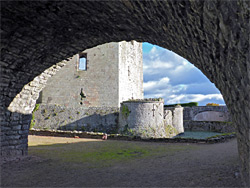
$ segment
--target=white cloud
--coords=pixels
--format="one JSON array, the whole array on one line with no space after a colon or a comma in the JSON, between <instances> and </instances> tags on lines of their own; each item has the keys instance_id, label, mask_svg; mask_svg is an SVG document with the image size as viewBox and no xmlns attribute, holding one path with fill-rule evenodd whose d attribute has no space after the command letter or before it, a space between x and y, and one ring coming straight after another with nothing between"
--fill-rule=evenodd
<instances>
[{"instance_id":1,"label":"white cloud","mask_svg":"<svg viewBox=\"0 0 250 188\"><path fill-rule=\"evenodd\" d=\"M151 75L155 74L158 70L167 69L173 68L175 66L170 62L164 62L160 60L154 60L156 61L151 61L151 63L145 64L144 63L143 68L144 74L151 74Z\"/></svg>"},{"instance_id":2,"label":"white cloud","mask_svg":"<svg viewBox=\"0 0 250 188\"><path fill-rule=\"evenodd\" d=\"M165 103L170 104L176 103L191 102L200 102L203 106L207 101L212 102L216 102L222 104L224 103L223 99L220 93L216 87L202 74L200 70L190 63L185 59L178 55L168 50L155 46L154 46L149 53L143 54L144 86L144 94L145 98L161 97L165 99Z\"/></svg>"},{"instance_id":3,"label":"white cloud","mask_svg":"<svg viewBox=\"0 0 250 188\"><path fill-rule=\"evenodd\" d=\"M164 48L157 48L154 46L149 53L143 55L143 65L144 75L156 75L163 72L168 76L177 77L178 75L191 70L192 72L192 69L195 69L195 67L185 59L178 55L168 50L162 49Z\"/></svg>"},{"instance_id":4,"label":"white cloud","mask_svg":"<svg viewBox=\"0 0 250 188\"><path fill-rule=\"evenodd\" d=\"M146 82L143 84L144 88L144 91L149 91L155 89L156 89L163 86L167 87L167 86L169 82L169 78L168 77L164 77L162 78L158 81L152 81Z\"/></svg>"},{"instance_id":5,"label":"white cloud","mask_svg":"<svg viewBox=\"0 0 250 188\"><path fill-rule=\"evenodd\" d=\"M221 94L206 94L208 95L200 94L182 94L178 95L173 95L169 96L169 100L165 101L169 104L172 104L186 102L192 102L190 101L196 102L200 102L208 99L211 100L223 100L223 98Z\"/></svg>"},{"instance_id":6,"label":"white cloud","mask_svg":"<svg viewBox=\"0 0 250 188\"><path fill-rule=\"evenodd\" d=\"M156 47L154 45L150 52L150 54L155 54L156 52Z\"/></svg>"}]
</instances>

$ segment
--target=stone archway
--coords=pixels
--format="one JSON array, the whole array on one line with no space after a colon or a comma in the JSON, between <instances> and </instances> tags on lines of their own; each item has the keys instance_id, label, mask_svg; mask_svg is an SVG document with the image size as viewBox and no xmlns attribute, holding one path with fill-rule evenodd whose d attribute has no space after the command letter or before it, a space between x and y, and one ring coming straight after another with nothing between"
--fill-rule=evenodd
<instances>
[{"instance_id":1,"label":"stone archway","mask_svg":"<svg viewBox=\"0 0 250 188\"><path fill-rule=\"evenodd\" d=\"M1 79L1 155L27 154L27 138L30 115L25 115L15 112L10 112L7 108L15 96L20 92L24 85L32 80L46 69L58 62L88 48L111 41L116 42L123 40L133 40L149 42L171 50L192 62L197 67L212 81L221 92L237 127L238 144L241 162L242 174L247 185L249 185L249 143L250 106L249 93L250 88L249 65L249 4L245 0L233 1L176 1L151 1L147 2L141 1L135 1L81 2L77 1L71 2L24 2L1 2Z\"/></svg>"},{"instance_id":2,"label":"stone archway","mask_svg":"<svg viewBox=\"0 0 250 188\"><path fill-rule=\"evenodd\" d=\"M210 111L204 111L202 112L201 112L195 115L194 117L194 121L227 121L228 119L227 113L226 115L224 112Z\"/></svg>"}]
</instances>

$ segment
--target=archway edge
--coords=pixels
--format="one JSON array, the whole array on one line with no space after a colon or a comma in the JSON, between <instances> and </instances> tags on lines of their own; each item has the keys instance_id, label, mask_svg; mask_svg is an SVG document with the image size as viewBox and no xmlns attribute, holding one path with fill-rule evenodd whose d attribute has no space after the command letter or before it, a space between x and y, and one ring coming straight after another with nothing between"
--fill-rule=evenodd
<instances>
[{"instance_id":1,"label":"archway edge","mask_svg":"<svg viewBox=\"0 0 250 188\"><path fill-rule=\"evenodd\" d=\"M249 4L245 1L217 1L120 1L96 2L88 1L83 3L78 1L68 2L61 1L25 2L1 2L1 28L2 32L1 45L2 52L1 57L1 114L6 127L13 125L7 108L16 95L21 91L22 87L50 66L87 48L95 46L106 42L135 39L139 41L146 41L174 51L194 64L213 82L221 92L237 126L239 145L239 152L241 157L243 177L249 185L249 143L250 107L249 93L250 89L249 62Z\"/></svg>"},{"instance_id":2,"label":"archway edge","mask_svg":"<svg viewBox=\"0 0 250 188\"><path fill-rule=\"evenodd\" d=\"M78 2L21 2L17 5L12 2L6 2L5 8L2 12L3 17L11 13L11 18L7 19L3 19L3 24L8 21L12 21L8 34L9 36L8 41L2 40L3 48L8 49L6 55L14 54L24 56L24 59L11 64L13 67L18 67L24 74L27 70L27 66L31 67L38 63L42 65L34 71L32 76L26 79L26 83L52 65L77 53L85 49L101 44L112 41L117 42L123 40L130 41L128 40L146 41L170 50L180 55L190 61L196 66L220 89L222 85L217 82L220 76L211 74L220 70L220 59L224 59L223 45L227 43L234 47L234 44L229 39L228 29L234 26L230 23L235 23L235 19L230 11L232 20L226 17L228 25L225 23L221 9L235 9L236 2L226 3L220 3L220 1L208 2L179 1L159 2L140 2L121 1L117 2L102 2L98 3L88 2L84 3ZM23 46L22 51L16 52L16 46ZM237 3L238 11L244 9L243 2L241 7ZM242 33L240 27L238 31L235 29L235 35ZM226 56L235 49L228 50ZM17 41L19 38L27 44ZM32 51L32 59L25 57L29 57ZM238 12L234 11L236 17ZM213 26L210 30L208 26ZM215 66L210 67L211 63ZM226 75L220 75L226 78ZM35 35L28 37L31 34ZM38 45L42 42L43 45Z\"/></svg>"}]
</instances>

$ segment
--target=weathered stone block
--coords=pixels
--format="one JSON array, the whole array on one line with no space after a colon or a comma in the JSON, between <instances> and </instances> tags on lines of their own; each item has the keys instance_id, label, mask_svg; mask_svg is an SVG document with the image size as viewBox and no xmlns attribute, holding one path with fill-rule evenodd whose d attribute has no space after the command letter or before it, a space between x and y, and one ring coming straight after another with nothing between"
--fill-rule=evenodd
<instances>
[{"instance_id":1,"label":"weathered stone block","mask_svg":"<svg viewBox=\"0 0 250 188\"><path fill-rule=\"evenodd\" d=\"M17 135L18 131L14 131L13 130L9 131L6 131L5 134L7 136L13 135Z\"/></svg>"},{"instance_id":2,"label":"weathered stone block","mask_svg":"<svg viewBox=\"0 0 250 188\"><path fill-rule=\"evenodd\" d=\"M16 150L17 149L27 150L28 146L27 142L26 144L20 144L15 146Z\"/></svg>"},{"instance_id":3,"label":"weathered stone block","mask_svg":"<svg viewBox=\"0 0 250 188\"><path fill-rule=\"evenodd\" d=\"M4 131L5 132L11 130L11 127L8 127L1 125L1 128L0 128L2 132ZM6 124L7 124L7 123L6 122Z\"/></svg>"},{"instance_id":4,"label":"weathered stone block","mask_svg":"<svg viewBox=\"0 0 250 188\"><path fill-rule=\"evenodd\" d=\"M5 140L15 140L20 139L21 136L19 135L8 135L10 136L5 136Z\"/></svg>"},{"instance_id":5,"label":"weathered stone block","mask_svg":"<svg viewBox=\"0 0 250 188\"><path fill-rule=\"evenodd\" d=\"M22 130L29 130L30 126L30 124L23 124L22 126Z\"/></svg>"},{"instance_id":6,"label":"weathered stone block","mask_svg":"<svg viewBox=\"0 0 250 188\"><path fill-rule=\"evenodd\" d=\"M23 135L27 135L29 132L29 130L22 130L17 132L19 133L17 134Z\"/></svg>"},{"instance_id":7,"label":"weathered stone block","mask_svg":"<svg viewBox=\"0 0 250 188\"><path fill-rule=\"evenodd\" d=\"M18 126L14 126L13 125L12 130L20 130L22 126L23 125L16 125Z\"/></svg>"}]
</instances>

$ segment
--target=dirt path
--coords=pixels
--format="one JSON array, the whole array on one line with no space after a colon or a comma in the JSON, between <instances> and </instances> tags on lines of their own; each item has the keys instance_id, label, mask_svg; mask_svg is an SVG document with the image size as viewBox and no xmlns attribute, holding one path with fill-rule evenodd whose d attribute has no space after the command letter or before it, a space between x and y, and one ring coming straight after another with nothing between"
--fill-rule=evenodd
<instances>
[{"instance_id":1,"label":"dirt path","mask_svg":"<svg viewBox=\"0 0 250 188\"><path fill-rule=\"evenodd\" d=\"M83 139L61 138L29 136L29 150L30 156L20 161L7 162L1 166L1 186L4 187L241 187L240 179L237 174L238 172L238 156L236 138L226 143L212 144L182 144L160 143L137 142L117 141L103 141L91 139Z\"/></svg>"}]
</instances>

